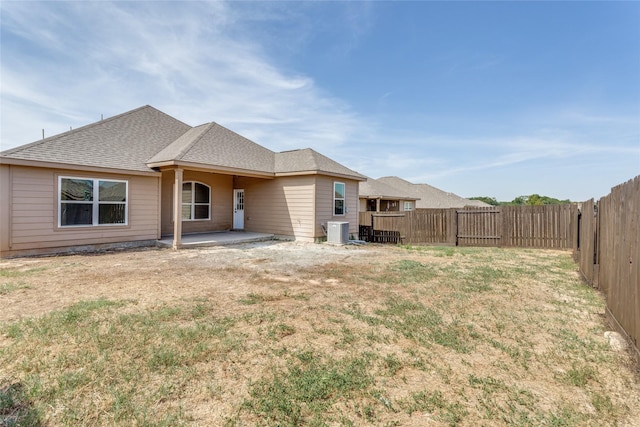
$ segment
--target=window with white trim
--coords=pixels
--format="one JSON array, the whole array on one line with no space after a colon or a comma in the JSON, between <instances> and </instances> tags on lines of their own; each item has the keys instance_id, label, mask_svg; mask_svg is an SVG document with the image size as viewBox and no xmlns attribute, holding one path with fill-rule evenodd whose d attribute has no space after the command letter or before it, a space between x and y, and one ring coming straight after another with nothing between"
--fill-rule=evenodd
<instances>
[{"instance_id":1,"label":"window with white trim","mask_svg":"<svg viewBox=\"0 0 640 427\"><path fill-rule=\"evenodd\" d=\"M405 201L404 204L404 211L412 211L413 209L413 202L411 201Z\"/></svg>"},{"instance_id":2,"label":"window with white trim","mask_svg":"<svg viewBox=\"0 0 640 427\"><path fill-rule=\"evenodd\" d=\"M209 220L211 208L210 197L211 192L210 187L205 184L193 181L194 182L183 182L182 195L182 221Z\"/></svg>"},{"instance_id":3,"label":"window with white trim","mask_svg":"<svg viewBox=\"0 0 640 427\"><path fill-rule=\"evenodd\" d=\"M61 177L59 179L59 195L58 226L64 227L119 225L128 225L128 181L75 177Z\"/></svg>"},{"instance_id":4,"label":"window with white trim","mask_svg":"<svg viewBox=\"0 0 640 427\"><path fill-rule=\"evenodd\" d=\"M339 216L345 214L345 184L340 182L334 182L334 194L333 203L334 215Z\"/></svg>"}]
</instances>

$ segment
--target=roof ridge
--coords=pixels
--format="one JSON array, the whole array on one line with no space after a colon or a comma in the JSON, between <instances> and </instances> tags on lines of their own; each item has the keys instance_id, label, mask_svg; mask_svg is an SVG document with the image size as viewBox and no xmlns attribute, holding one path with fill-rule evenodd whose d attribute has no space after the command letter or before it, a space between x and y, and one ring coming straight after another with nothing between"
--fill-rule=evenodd
<instances>
[{"instance_id":1,"label":"roof ridge","mask_svg":"<svg viewBox=\"0 0 640 427\"><path fill-rule=\"evenodd\" d=\"M309 153L311 158L311 162L314 168L310 170L314 170L318 171L321 170L320 165L319 165L315 155L313 154L317 154L322 155L309 147L305 147L307 148L303 148L287 150L281 151L276 153L276 155L292 153L296 153L297 152L301 154L303 154L303 152L307 152ZM274 157L274 163L275 161L275 155Z\"/></svg>"},{"instance_id":2,"label":"roof ridge","mask_svg":"<svg viewBox=\"0 0 640 427\"><path fill-rule=\"evenodd\" d=\"M311 148L308 147L301 150L310 152L312 160L313 165L315 166L315 170L321 170L318 160L318 156L326 157Z\"/></svg>"},{"instance_id":3,"label":"roof ridge","mask_svg":"<svg viewBox=\"0 0 640 427\"><path fill-rule=\"evenodd\" d=\"M206 133L217 123L213 122L208 122L198 126L192 127L174 141L175 142L191 130L196 129L202 126L205 127L198 135L198 136L189 143L181 150L179 152L175 157L177 159L181 159L197 142L201 140Z\"/></svg>"},{"instance_id":4,"label":"roof ridge","mask_svg":"<svg viewBox=\"0 0 640 427\"><path fill-rule=\"evenodd\" d=\"M129 111L122 113L84 125L74 129L57 134L51 136L43 139L22 145L0 152L0 155L7 155L17 153L21 151L47 142L56 138L60 138L84 130L89 129L98 125L106 123L138 112L148 108L152 109L176 120L186 125L187 124L159 110L154 107L147 104Z\"/></svg>"},{"instance_id":5,"label":"roof ridge","mask_svg":"<svg viewBox=\"0 0 640 427\"><path fill-rule=\"evenodd\" d=\"M307 172L325 173L329 175L354 177L359 181L364 180L365 177L352 169L321 153L312 148L308 147L307 148L288 150L275 153L276 165L276 173Z\"/></svg>"}]
</instances>

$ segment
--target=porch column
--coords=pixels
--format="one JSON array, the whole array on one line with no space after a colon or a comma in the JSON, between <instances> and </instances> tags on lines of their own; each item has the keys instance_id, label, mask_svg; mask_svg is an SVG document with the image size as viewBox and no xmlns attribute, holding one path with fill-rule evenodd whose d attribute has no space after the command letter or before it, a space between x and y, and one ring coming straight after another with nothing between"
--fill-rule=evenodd
<instances>
[{"instance_id":1,"label":"porch column","mask_svg":"<svg viewBox=\"0 0 640 427\"><path fill-rule=\"evenodd\" d=\"M380 200L382 199L378 198L376 200L376 212L380 213Z\"/></svg>"},{"instance_id":2,"label":"porch column","mask_svg":"<svg viewBox=\"0 0 640 427\"><path fill-rule=\"evenodd\" d=\"M174 220L173 241L172 249L177 250L181 246L182 224L182 197L183 175L183 169L179 168L174 169L175 176L173 202L173 216Z\"/></svg>"}]
</instances>

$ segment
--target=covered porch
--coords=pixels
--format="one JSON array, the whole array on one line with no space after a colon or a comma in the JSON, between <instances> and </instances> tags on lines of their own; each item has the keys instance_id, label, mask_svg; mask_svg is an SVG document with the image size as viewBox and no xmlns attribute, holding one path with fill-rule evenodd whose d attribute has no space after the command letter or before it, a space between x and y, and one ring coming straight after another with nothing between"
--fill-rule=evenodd
<instances>
[{"instance_id":1,"label":"covered porch","mask_svg":"<svg viewBox=\"0 0 640 427\"><path fill-rule=\"evenodd\" d=\"M238 244L274 240L274 234L240 231L218 231L216 232L207 232L201 233L183 234L181 240L180 247L185 248L231 245ZM158 246L170 248L174 246L174 237L172 235L162 237L158 242Z\"/></svg>"},{"instance_id":2,"label":"covered porch","mask_svg":"<svg viewBox=\"0 0 640 427\"><path fill-rule=\"evenodd\" d=\"M249 173L239 175L217 170L205 170L195 167L188 168L172 167L161 168L162 175L161 196L161 238L158 243L163 247L169 242L172 248L233 244L273 238L273 234L252 232L245 232L245 203L244 188L239 186L248 183L239 184L240 179L269 179L262 176L256 177Z\"/></svg>"}]
</instances>

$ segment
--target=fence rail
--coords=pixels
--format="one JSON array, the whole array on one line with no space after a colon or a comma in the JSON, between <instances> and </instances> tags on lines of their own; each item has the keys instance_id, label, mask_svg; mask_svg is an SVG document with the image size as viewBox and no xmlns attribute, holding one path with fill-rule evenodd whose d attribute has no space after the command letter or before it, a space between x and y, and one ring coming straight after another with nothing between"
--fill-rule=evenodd
<instances>
[{"instance_id":1,"label":"fence rail","mask_svg":"<svg viewBox=\"0 0 640 427\"><path fill-rule=\"evenodd\" d=\"M577 231L578 209L576 204L568 205L477 207L458 209L420 209L399 213L382 213L360 212L360 225L372 226L374 230L382 230L399 232L403 243L412 244L434 244L468 246L498 246L573 249Z\"/></svg>"},{"instance_id":2,"label":"fence rail","mask_svg":"<svg viewBox=\"0 0 640 427\"><path fill-rule=\"evenodd\" d=\"M396 243L471 246L492 246L560 249L572 249L581 274L587 283L602 290L606 297L607 305L606 313L610 323L630 339L640 360L640 351L637 344L640 339L640 175L633 179L612 189L611 193L595 203L593 199L580 204L533 206L507 206L480 208L476 207L461 209L421 209L405 212L383 213L361 212L359 219L361 225L367 226L374 241Z\"/></svg>"},{"instance_id":3,"label":"fence rail","mask_svg":"<svg viewBox=\"0 0 640 427\"><path fill-rule=\"evenodd\" d=\"M583 203L580 221L579 247L575 255L580 271L587 282L603 291L607 302L607 317L612 325L629 338L640 358L638 343L640 339L640 175L633 179L612 189L610 194L600 199L595 206L593 199Z\"/></svg>"}]
</instances>

